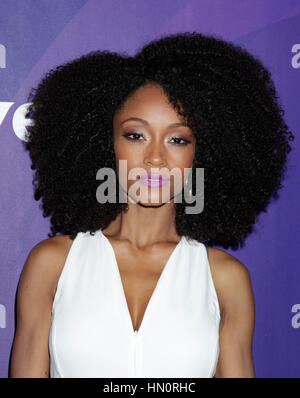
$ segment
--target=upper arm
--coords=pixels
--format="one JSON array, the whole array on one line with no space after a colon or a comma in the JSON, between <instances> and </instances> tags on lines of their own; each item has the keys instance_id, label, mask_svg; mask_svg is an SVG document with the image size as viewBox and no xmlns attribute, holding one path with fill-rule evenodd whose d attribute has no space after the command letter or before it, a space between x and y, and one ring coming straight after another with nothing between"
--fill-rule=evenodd
<instances>
[{"instance_id":1,"label":"upper arm","mask_svg":"<svg viewBox=\"0 0 300 398\"><path fill-rule=\"evenodd\" d=\"M57 261L61 261L59 254L57 242L50 239L38 243L31 251L28 256L24 265L20 278L17 291L17 322L12 351L10 371L10 377L49 377L49 359L48 340L51 322L51 317L53 298L53 284L55 280L57 268Z\"/></svg>"},{"instance_id":2,"label":"upper arm","mask_svg":"<svg viewBox=\"0 0 300 398\"><path fill-rule=\"evenodd\" d=\"M223 314L219 330L220 351L215 377L255 377L254 367L252 353L252 342L254 330L255 316L255 306L254 299L249 272L245 266L238 260L234 257L226 253L221 264L219 264L218 279L219 290L223 308Z\"/></svg>"}]
</instances>

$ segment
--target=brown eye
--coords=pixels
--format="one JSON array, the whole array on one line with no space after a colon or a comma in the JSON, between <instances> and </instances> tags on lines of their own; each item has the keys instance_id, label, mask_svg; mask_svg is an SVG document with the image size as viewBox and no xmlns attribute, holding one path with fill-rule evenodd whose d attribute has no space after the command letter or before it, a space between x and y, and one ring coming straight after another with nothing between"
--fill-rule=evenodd
<instances>
[{"instance_id":1,"label":"brown eye","mask_svg":"<svg viewBox=\"0 0 300 398\"><path fill-rule=\"evenodd\" d=\"M175 145L179 145L182 146L187 145L192 142L189 140L184 139L179 137L174 137L171 139L177 140L177 142L175 142ZM184 141L180 143L179 141Z\"/></svg>"},{"instance_id":2,"label":"brown eye","mask_svg":"<svg viewBox=\"0 0 300 398\"><path fill-rule=\"evenodd\" d=\"M131 132L133 133L127 133L123 134L124 137L129 140L134 141L142 141L138 139L143 136L137 133ZM133 136L135 138L129 138Z\"/></svg>"}]
</instances>

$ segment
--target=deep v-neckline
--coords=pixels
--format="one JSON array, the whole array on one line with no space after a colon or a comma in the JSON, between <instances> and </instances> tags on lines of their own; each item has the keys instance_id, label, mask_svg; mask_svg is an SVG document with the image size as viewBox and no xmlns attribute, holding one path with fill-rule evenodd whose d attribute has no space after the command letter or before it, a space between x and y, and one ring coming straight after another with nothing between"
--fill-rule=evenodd
<instances>
[{"instance_id":1,"label":"deep v-neckline","mask_svg":"<svg viewBox=\"0 0 300 398\"><path fill-rule=\"evenodd\" d=\"M122 300L127 314L127 318L129 322L131 331L132 333L139 334L143 328L146 319L149 313L152 303L154 299L157 294L159 287L169 268L172 263L176 253L183 242L185 236L182 236L180 240L172 251L169 257L162 270L146 306L139 328L135 330L129 309L124 287L121 276L114 249L108 238L104 235L100 228L99 232L104 239L111 252L115 269L118 276L119 284L122 294Z\"/></svg>"}]
</instances>

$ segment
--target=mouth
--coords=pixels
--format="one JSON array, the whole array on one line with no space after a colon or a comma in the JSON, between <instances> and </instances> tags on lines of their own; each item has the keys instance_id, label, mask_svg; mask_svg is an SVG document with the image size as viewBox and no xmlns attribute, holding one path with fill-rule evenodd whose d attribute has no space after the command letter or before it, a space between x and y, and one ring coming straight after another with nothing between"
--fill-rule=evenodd
<instances>
[{"instance_id":1,"label":"mouth","mask_svg":"<svg viewBox=\"0 0 300 398\"><path fill-rule=\"evenodd\" d=\"M160 187L168 183L169 179L169 178L159 174L145 174L140 177L140 180L142 184L147 186L154 187Z\"/></svg>"}]
</instances>

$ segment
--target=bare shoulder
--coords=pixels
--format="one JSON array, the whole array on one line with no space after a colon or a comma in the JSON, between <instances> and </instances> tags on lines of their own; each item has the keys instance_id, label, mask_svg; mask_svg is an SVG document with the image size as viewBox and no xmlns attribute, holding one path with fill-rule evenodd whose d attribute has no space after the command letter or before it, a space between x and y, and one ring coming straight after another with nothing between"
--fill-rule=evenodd
<instances>
[{"instance_id":1,"label":"bare shoulder","mask_svg":"<svg viewBox=\"0 0 300 398\"><path fill-rule=\"evenodd\" d=\"M25 262L20 278L17 291L17 325L12 352L10 372L10 377L49 377L49 359L48 340L51 321L51 312L56 285L59 274L64 265L68 250L72 242L71 238L65 235L45 239L34 246L29 253Z\"/></svg>"},{"instance_id":2,"label":"bare shoulder","mask_svg":"<svg viewBox=\"0 0 300 398\"><path fill-rule=\"evenodd\" d=\"M38 279L43 278L43 281L47 281L47 289L52 299L54 296L58 279L73 241L68 235L58 235L41 241L34 246L29 253L22 272L22 277Z\"/></svg>"},{"instance_id":3,"label":"bare shoulder","mask_svg":"<svg viewBox=\"0 0 300 398\"><path fill-rule=\"evenodd\" d=\"M253 302L253 295L250 276L248 269L243 263L234 256L221 249L209 247L209 263L220 306L221 316L223 320L225 312L229 312L230 309L236 305L241 298L246 292L248 296L245 299Z\"/></svg>"}]
</instances>

